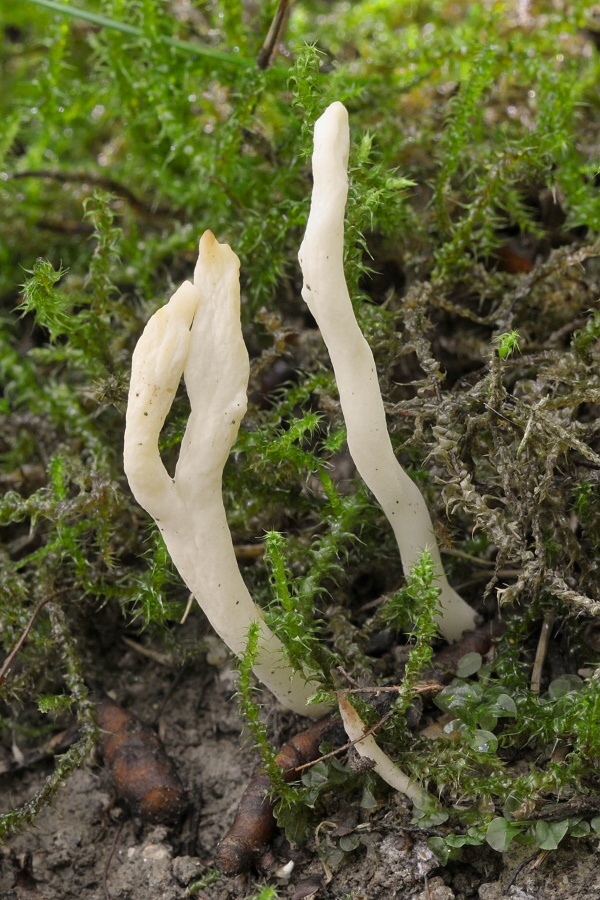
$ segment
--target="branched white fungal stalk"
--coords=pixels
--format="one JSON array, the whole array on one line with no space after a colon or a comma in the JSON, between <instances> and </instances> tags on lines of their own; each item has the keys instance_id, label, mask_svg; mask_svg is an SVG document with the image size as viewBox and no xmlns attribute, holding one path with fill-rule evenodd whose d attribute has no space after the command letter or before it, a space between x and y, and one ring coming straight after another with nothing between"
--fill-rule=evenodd
<instances>
[{"instance_id":1,"label":"branched white fungal stalk","mask_svg":"<svg viewBox=\"0 0 600 900\"><path fill-rule=\"evenodd\" d=\"M419 808L436 805L434 798L422 787L397 766L383 750L378 745L372 734L364 735L368 728L365 723L343 693L338 692L338 702L341 716L345 731L351 741L355 741L354 747L360 756L374 762L374 771L393 788L406 796Z\"/></svg>"},{"instance_id":2,"label":"branched white fungal stalk","mask_svg":"<svg viewBox=\"0 0 600 900\"><path fill-rule=\"evenodd\" d=\"M339 392L342 411L346 424L349 450L360 474L382 507L394 531L406 573L417 562L426 546L430 551L441 591L438 624L441 634L449 641L457 640L463 631L473 629L475 622L474 611L450 586L445 576L429 513L421 493L396 460L388 433L373 355L357 323L345 280L343 264L344 216L348 188L347 173L349 146L348 112L340 102L330 105L315 125L313 163L313 193L306 233L298 255L304 278L302 295L318 325L329 352Z\"/></svg>"},{"instance_id":3,"label":"branched white fungal stalk","mask_svg":"<svg viewBox=\"0 0 600 900\"><path fill-rule=\"evenodd\" d=\"M236 655L244 652L250 623L260 622L259 650L254 669L256 675L288 709L314 717L324 713L324 706L307 705L308 698L319 686L289 668L282 644L265 624L240 575L222 501L222 472L247 406L246 392L249 374L248 354L242 338L240 314L239 260L228 245L219 244L209 230L201 238L193 285L186 281L148 323L133 354L124 446L125 471L134 496L158 524L175 565L219 635ZM168 474L159 455L158 439L183 373L191 410L173 479Z\"/></svg>"}]
</instances>

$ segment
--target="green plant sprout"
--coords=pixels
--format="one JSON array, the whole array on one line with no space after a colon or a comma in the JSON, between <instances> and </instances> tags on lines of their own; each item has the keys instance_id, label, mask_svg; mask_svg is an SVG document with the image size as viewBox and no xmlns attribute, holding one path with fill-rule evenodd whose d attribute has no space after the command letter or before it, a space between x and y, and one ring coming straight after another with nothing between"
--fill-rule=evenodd
<instances>
[{"instance_id":1,"label":"green plant sprout","mask_svg":"<svg viewBox=\"0 0 600 900\"><path fill-rule=\"evenodd\" d=\"M512 331L499 335L493 339L497 346L497 352L500 359L504 360L516 353L520 351L519 342L519 332L513 329Z\"/></svg>"}]
</instances>

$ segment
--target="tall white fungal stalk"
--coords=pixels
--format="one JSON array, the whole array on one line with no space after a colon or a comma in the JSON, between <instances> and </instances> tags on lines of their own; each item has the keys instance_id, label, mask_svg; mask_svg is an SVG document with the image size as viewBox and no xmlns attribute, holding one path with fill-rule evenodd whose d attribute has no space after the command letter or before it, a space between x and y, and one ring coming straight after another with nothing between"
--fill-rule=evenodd
<instances>
[{"instance_id":1,"label":"tall white fungal stalk","mask_svg":"<svg viewBox=\"0 0 600 900\"><path fill-rule=\"evenodd\" d=\"M253 672L287 708L308 716L320 716L326 708L306 703L319 686L290 668L282 645L265 623L240 574L223 505L222 472L246 409L249 362L241 331L240 314L239 261L228 245L218 243L209 230L201 237L193 284L186 281L148 323L133 354L124 446L124 468L134 496L156 521L175 565L219 635L236 655L245 651L250 623L260 623L259 647ZM173 479L166 470L159 455L158 439L183 373L191 410Z\"/></svg>"},{"instance_id":2,"label":"tall white fungal stalk","mask_svg":"<svg viewBox=\"0 0 600 900\"><path fill-rule=\"evenodd\" d=\"M349 450L360 474L382 507L394 531L405 573L419 560L425 547L431 552L440 590L440 613L437 618L439 630L447 640L453 641L475 626L475 612L450 586L445 575L431 521L423 496L395 458L388 432L373 355L357 323L345 280L343 264L344 216L348 188L347 171L349 147L348 114L343 105L337 102L330 105L317 122L314 129L313 178L314 184L309 218L299 257L304 279L302 295L318 325L331 358L346 426Z\"/></svg>"}]
</instances>

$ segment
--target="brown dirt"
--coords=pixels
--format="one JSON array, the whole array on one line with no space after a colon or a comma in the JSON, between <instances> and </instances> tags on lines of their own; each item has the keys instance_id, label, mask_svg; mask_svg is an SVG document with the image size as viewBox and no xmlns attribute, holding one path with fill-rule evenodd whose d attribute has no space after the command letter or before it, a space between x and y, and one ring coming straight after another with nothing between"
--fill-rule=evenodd
<instances>
[{"instance_id":1,"label":"brown dirt","mask_svg":"<svg viewBox=\"0 0 600 900\"><path fill-rule=\"evenodd\" d=\"M276 859L268 862L269 875L255 873L230 879L215 876L213 865L215 847L233 817L234 809L258 760L243 735L235 700L235 677L228 665L218 669L204 662L195 669L177 672L128 650L121 654L112 677L112 692L118 701L158 728L188 790L192 807L181 825L172 829L140 823L116 805L107 771L92 762L71 777L60 792L53 807L41 814L34 829L13 838L4 849L0 869L0 900L180 900L192 896L212 900L240 900L254 896L267 881L278 889L277 897L352 900L496 900L507 897L516 900L568 900L600 898L600 864L595 851L599 839L572 841L549 856L532 853L532 848L519 848L503 857L484 847L465 852L462 859L441 870L422 836L410 827L410 817L400 796L394 796L357 825L361 844L331 869L320 860L313 836L305 846L292 850L281 837L275 847ZM18 767L7 748L1 761L3 809L29 798L48 773L51 762ZM276 743L286 739L295 721L275 709L268 713L268 725ZM277 877L277 870L290 859L295 863L289 881ZM322 825L316 838L322 849L328 845L328 825ZM339 822L343 811L331 809L331 819ZM205 878L205 885L191 892L188 887Z\"/></svg>"}]
</instances>

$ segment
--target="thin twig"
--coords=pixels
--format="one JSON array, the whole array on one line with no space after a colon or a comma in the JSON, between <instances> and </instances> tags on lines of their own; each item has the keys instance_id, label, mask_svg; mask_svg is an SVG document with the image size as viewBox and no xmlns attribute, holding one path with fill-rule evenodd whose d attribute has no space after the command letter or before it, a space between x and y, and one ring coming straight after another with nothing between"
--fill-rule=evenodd
<instances>
[{"instance_id":1,"label":"thin twig","mask_svg":"<svg viewBox=\"0 0 600 900\"><path fill-rule=\"evenodd\" d=\"M307 763L301 765L287 771L299 772L303 770L311 767L321 762L338 755L353 747L353 746L361 741L366 737L374 733L384 724L389 720L394 713L394 710L389 710L379 721L364 732L360 738L349 741L336 749ZM346 693L344 690L339 693Z\"/></svg>"},{"instance_id":2,"label":"thin twig","mask_svg":"<svg viewBox=\"0 0 600 900\"><path fill-rule=\"evenodd\" d=\"M387 685L389 686L369 687L361 687L346 689L340 689L337 693L349 694L360 693L366 693L379 694L387 692L398 692L404 689L404 685ZM444 689L444 686L438 682L433 681L423 683L415 686L410 690L416 694L431 694L438 693Z\"/></svg>"},{"instance_id":3,"label":"thin twig","mask_svg":"<svg viewBox=\"0 0 600 900\"><path fill-rule=\"evenodd\" d=\"M187 604L179 624L184 625L190 613L193 606L194 599L194 595L190 593L188 599Z\"/></svg>"},{"instance_id":4,"label":"thin twig","mask_svg":"<svg viewBox=\"0 0 600 900\"><path fill-rule=\"evenodd\" d=\"M125 822L121 822L117 829L109 855L105 865L103 876L103 887L106 900L112 900L112 898L108 886L108 875L111 863Z\"/></svg>"},{"instance_id":5,"label":"thin twig","mask_svg":"<svg viewBox=\"0 0 600 900\"><path fill-rule=\"evenodd\" d=\"M260 544L235 544L234 548L236 559L246 560L247 559L256 559L264 556L264 545Z\"/></svg>"},{"instance_id":6,"label":"thin twig","mask_svg":"<svg viewBox=\"0 0 600 900\"><path fill-rule=\"evenodd\" d=\"M355 679L341 666L338 666L338 670L344 677L348 682L348 683L352 685L356 688L358 688L359 684L357 680Z\"/></svg>"},{"instance_id":7,"label":"thin twig","mask_svg":"<svg viewBox=\"0 0 600 900\"><path fill-rule=\"evenodd\" d=\"M531 863L533 863L538 855L538 851L521 861L515 868L504 887L504 896L507 896L508 892L524 869Z\"/></svg>"},{"instance_id":8,"label":"thin twig","mask_svg":"<svg viewBox=\"0 0 600 900\"><path fill-rule=\"evenodd\" d=\"M280 0L266 37L257 57L257 64L259 69L264 70L270 65L277 52L277 48L281 40L289 18L291 8L291 4L286 0Z\"/></svg>"},{"instance_id":9,"label":"thin twig","mask_svg":"<svg viewBox=\"0 0 600 900\"><path fill-rule=\"evenodd\" d=\"M174 662L173 657L169 654L164 653L145 646L130 638L123 636L122 640L126 645L139 654L154 661L161 665L171 668Z\"/></svg>"},{"instance_id":10,"label":"thin twig","mask_svg":"<svg viewBox=\"0 0 600 900\"><path fill-rule=\"evenodd\" d=\"M530 687L532 692L538 694L540 690L542 671L547 654L549 641L554 621L554 614L548 613L544 618L541 628L536 654L532 670Z\"/></svg>"},{"instance_id":11,"label":"thin twig","mask_svg":"<svg viewBox=\"0 0 600 900\"><path fill-rule=\"evenodd\" d=\"M494 568L495 564L494 560L483 559L481 558L455 548L449 547L441 547L440 552L444 555L452 556L458 558L463 559L479 567L488 568Z\"/></svg>"},{"instance_id":12,"label":"thin twig","mask_svg":"<svg viewBox=\"0 0 600 900\"><path fill-rule=\"evenodd\" d=\"M54 593L40 601L33 611L27 624L24 630L13 649L4 662L0 670L0 685L4 680L5 676L14 659L22 647L30 632L39 613L45 604L56 597L56 591Z\"/></svg>"},{"instance_id":13,"label":"thin twig","mask_svg":"<svg viewBox=\"0 0 600 900\"><path fill-rule=\"evenodd\" d=\"M95 185L115 194L127 201L134 210L152 218L168 216L171 212L168 208L153 208L136 196L131 189L111 177L89 172L72 172L48 169L25 170L9 174L9 180L19 180L29 178L36 178L52 180L64 184L70 183Z\"/></svg>"}]
</instances>

